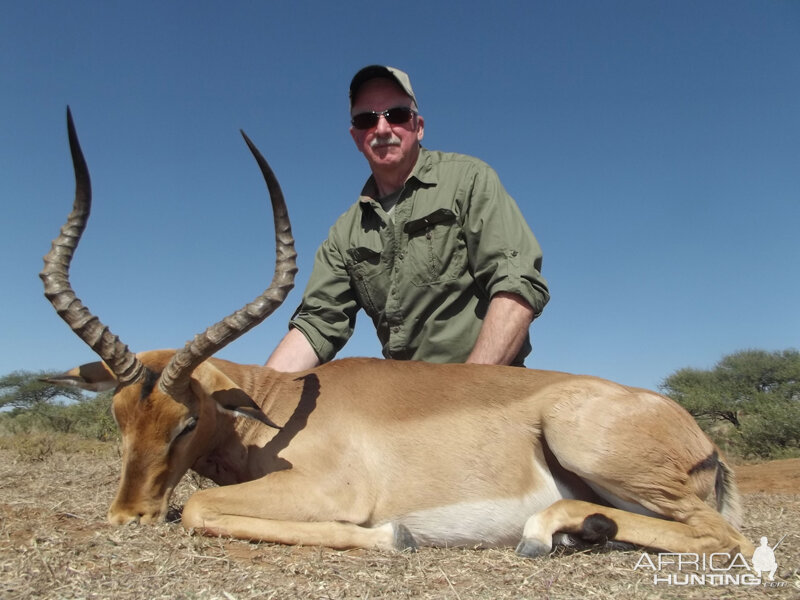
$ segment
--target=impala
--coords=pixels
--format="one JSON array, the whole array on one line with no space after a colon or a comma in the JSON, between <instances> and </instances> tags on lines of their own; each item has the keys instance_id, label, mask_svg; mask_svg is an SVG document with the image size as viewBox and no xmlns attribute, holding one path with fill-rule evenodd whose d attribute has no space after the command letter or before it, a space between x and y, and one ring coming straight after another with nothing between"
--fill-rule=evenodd
<instances>
[{"instance_id":1,"label":"impala","mask_svg":"<svg viewBox=\"0 0 800 600\"><path fill-rule=\"evenodd\" d=\"M211 356L263 320L283 301L294 283L295 255L287 212L277 179L254 145L243 135L265 178L273 206L277 250L275 274L270 286L252 302L195 337L181 349L133 353L80 302L69 282L69 265L89 216L91 193L88 171L68 112L68 131L76 179L74 208L47 256L42 274L46 295L65 322L103 359L65 372L56 381L94 390L115 388L112 411L122 433L122 471L118 492L107 514L113 524L164 519L173 488L190 468L220 485L194 493L183 508L183 526L207 534L291 544L394 549L449 545L515 546L522 556L544 555L566 534L593 542L617 541L674 552L752 552L753 546L738 530L738 498L730 467L686 411L662 395L587 376L500 366L446 365L366 359L341 359L302 373L280 373L261 366L235 364ZM715 491L718 511L704 501Z\"/></svg>"}]
</instances>

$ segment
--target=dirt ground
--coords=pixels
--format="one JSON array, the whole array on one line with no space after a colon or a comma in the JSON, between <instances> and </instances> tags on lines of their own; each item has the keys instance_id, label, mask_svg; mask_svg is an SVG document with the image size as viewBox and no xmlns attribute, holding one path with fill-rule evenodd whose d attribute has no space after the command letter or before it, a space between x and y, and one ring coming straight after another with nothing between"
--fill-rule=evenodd
<instances>
[{"instance_id":1,"label":"dirt ground","mask_svg":"<svg viewBox=\"0 0 800 600\"><path fill-rule=\"evenodd\" d=\"M800 459L785 459L758 464L748 465L742 465L735 468L737 482L740 492L745 493L763 492L774 493L800 494Z\"/></svg>"},{"instance_id":2,"label":"dirt ground","mask_svg":"<svg viewBox=\"0 0 800 600\"><path fill-rule=\"evenodd\" d=\"M755 542L765 535L773 545L786 536L774 553L780 569L771 585L693 585L680 587L654 581L654 571L638 566L644 555L639 551L558 555L546 559L524 560L515 555L512 549L424 549L412 554L278 546L190 535L176 522L145 526L111 527L105 520L105 513L115 493L120 463L115 451L55 452L24 456L15 450L0 449L0 597L4 600L82 598L146 599L169 598L240 600L248 598L284 599L299 598L451 598L458 599L565 598L622 599L727 598L737 599L800 598L800 459L737 467L745 512L744 534ZM189 494L208 483L191 474L184 478L172 501L176 516Z\"/></svg>"}]
</instances>

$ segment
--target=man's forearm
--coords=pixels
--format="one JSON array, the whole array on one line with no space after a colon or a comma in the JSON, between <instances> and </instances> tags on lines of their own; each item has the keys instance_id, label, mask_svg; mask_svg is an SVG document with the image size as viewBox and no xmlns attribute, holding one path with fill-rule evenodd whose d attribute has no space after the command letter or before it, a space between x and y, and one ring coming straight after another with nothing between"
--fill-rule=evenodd
<instances>
[{"instance_id":1,"label":"man's forearm","mask_svg":"<svg viewBox=\"0 0 800 600\"><path fill-rule=\"evenodd\" d=\"M297 372L312 368L320 364L318 356L304 335L298 329L292 328L281 341L267 361L265 366L278 371L289 372Z\"/></svg>"},{"instance_id":2,"label":"man's forearm","mask_svg":"<svg viewBox=\"0 0 800 600\"><path fill-rule=\"evenodd\" d=\"M466 362L481 364L496 364L507 365L513 362L526 338L534 313L530 305L518 295L510 293L501 292L494 295L491 300L480 333L473 349Z\"/></svg>"}]
</instances>

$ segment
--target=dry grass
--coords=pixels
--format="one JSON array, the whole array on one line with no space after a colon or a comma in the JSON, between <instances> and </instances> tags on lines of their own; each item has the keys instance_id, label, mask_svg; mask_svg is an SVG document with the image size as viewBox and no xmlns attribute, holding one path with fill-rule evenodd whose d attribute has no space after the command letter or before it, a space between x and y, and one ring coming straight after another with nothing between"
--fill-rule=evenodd
<instances>
[{"instance_id":1,"label":"dry grass","mask_svg":"<svg viewBox=\"0 0 800 600\"><path fill-rule=\"evenodd\" d=\"M794 494L757 493L745 495L746 533L753 541L766 534L772 543L788 533L777 554L781 587L769 589L740 586L682 588L653 584L651 571L633 570L641 553L580 554L537 560L522 560L510 550L425 549L413 554L395 554L361 550L344 552L318 548L288 547L188 535L177 523L116 528L105 523L105 513L115 493L120 460L111 445L72 452L63 449L30 455L0 443L0 598L7 600L34 598L132 598L274 599L305 598L451 598L458 599L553 598L625 599L710 598L800 598L800 489ZM207 484L196 477L186 476L173 500L176 511L194 489Z\"/></svg>"}]
</instances>

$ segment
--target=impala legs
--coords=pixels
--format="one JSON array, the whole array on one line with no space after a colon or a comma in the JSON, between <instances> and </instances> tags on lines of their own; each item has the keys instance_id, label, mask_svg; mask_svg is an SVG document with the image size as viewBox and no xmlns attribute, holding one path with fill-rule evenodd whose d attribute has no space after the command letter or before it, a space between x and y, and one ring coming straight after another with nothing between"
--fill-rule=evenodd
<instances>
[{"instance_id":1,"label":"impala legs","mask_svg":"<svg viewBox=\"0 0 800 600\"><path fill-rule=\"evenodd\" d=\"M206 535L226 536L254 541L262 541L289 545L322 546L338 549L365 548L372 548L380 550L415 550L417 546L415 540L404 526L390 523L372 528L334 521L316 522L282 521L234 515L221 515L206 525L197 525L184 521L184 526Z\"/></svg>"},{"instance_id":2,"label":"impala legs","mask_svg":"<svg viewBox=\"0 0 800 600\"><path fill-rule=\"evenodd\" d=\"M685 499L687 517L684 522L664 520L577 500L561 500L529 518L524 528L523 537L517 548L517 553L529 557L540 556L551 552L553 535L558 532L577 534L589 541L601 543L607 540L623 541L639 546L673 552L707 554L717 552L752 554L754 547L748 540L729 524L715 511L697 497Z\"/></svg>"},{"instance_id":3,"label":"impala legs","mask_svg":"<svg viewBox=\"0 0 800 600\"><path fill-rule=\"evenodd\" d=\"M359 548L374 548L384 550L414 550L418 546L412 535L404 525L389 522L372 527L356 525L367 520L358 517L355 498L350 502L326 495L312 485L304 486L302 482L305 478L291 471L282 471L251 482L199 491L192 495L183 510L182 523L184 527L208 535L295 545L324 546L338 549Z\"/></svg>"}]
</instances>

